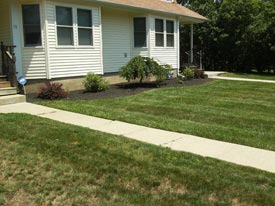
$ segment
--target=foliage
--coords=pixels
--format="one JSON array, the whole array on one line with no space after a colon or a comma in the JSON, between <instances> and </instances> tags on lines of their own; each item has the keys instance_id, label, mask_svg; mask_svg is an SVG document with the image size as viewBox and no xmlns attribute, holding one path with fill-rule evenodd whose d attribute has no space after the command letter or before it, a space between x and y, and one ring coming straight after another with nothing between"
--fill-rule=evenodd
<instances>
[{"instance_id":1,"label":"foliage","mask_svg":"<svg viewBox=\"0 0 275 206\"><path fill-rule=\"evenodd\" d=\"M207 17L209 21L205 23L196 25L194 27L194 34L195 50L202 50L204 54L203 62L206 69L245 72L249 72L254 69L256 69L261 72L267 69L270 71L275 67L275 52L272 51L275 45L275 1L259 0L239 0L235 1L229 0L212 1L200 0L192 0L188 1L184 0L178 0L179 3L185 4L189 2L188 7ZM185 39L189 39L190 31L188 27L184 26L181 32L182 43L181 47L182 53L189 50L191 44Z\"/></svg>"},{"instance_id":2,"label":"foliage","mask_svg":"<svg viewBox=\"0 0 275 206\"><path fill-rule=\"evenodd\" d=\"M181 75L178 75L177 80L179 84L183 84L185 79L183 75L179 74Z\"/></svg>"},{"instance_id":3,"label":"foliage","mask_svg":"<svg viewBox=\"0 0 275 206\"><path fill-rule=\"evenodd\" d=\"M92 73L88 73L83 82L84 87L86 92L98 92L107 90L109 87L108 82L101 77L102 76Z\"/></svg>"},{"instance_id":4,"label":"foliage","mask_svg":"<svg viewBox=\"0 0 275 206\"><path fill-rule=\"evenodd\" d=\"M53 100L65 98L69 95L68 94L62 87L63 87L63 84L56 82L46 82L45 85L44 85L39 89L38 98L45 99Z\"/></svg>"},{"instance_id":5,"label":"foliage","mask_svg":"<svg viewBox=\"0 0 275 206\"><path fill-rule=\"evenodd\" d=\"M190 80L194 78L195 75L193 70L190 68L188 67L183 70L183 74L186 80Z\"/></svg>"},{"instance_id":6,"label":"foliage","mask_svg":"<svg viewBox=\"0 0 275 206\"><path fill-rule=\"evenodd\" d=\"M142 83L142 81L146 78L150 77L151 75L156 77L156 81L159 83L163 81L166 77L167 76L167 72L165 68L168 65L163 66L159 65L156 61L151 58L139 56L135 56L137 57L132 58L128 64L120 69L120 76L124 78L129 82L133 80L139 79L139 82Z\"/></svg>"},{"instance_id":7,"label":"foliage","mask_svg":"<svg viewBox=\"0 0 275 206\"><path fill-rule=\"evenodd\" d=\"M204 70L202 69L195 68L194 70L193 68L194 74L194 78L197 79L203 79L207 78L207 75L206 75Z\"/></svg>"}]
</instances>

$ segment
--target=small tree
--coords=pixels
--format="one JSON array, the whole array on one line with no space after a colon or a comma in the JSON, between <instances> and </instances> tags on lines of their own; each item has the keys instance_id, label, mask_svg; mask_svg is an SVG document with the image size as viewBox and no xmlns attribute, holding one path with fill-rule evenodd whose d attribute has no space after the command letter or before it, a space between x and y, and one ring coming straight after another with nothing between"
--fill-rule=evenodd
<instances>
[{"instance_id":1,"label":"small tree","mask_svg":"<svg viewBox=\"0 0 275 206\"><path fill-rule=\"evenodd\" d=\"M150 77L151 75L156 77L157 81L157 82L161 82L166 78L167 72L164 67L163 67L151 58L147 57L137 56L133 58L132 58L128 64L120 69L120 76L124 78L129 82L132 80L139 79L139 82L142 83L144 79Z\"/></svg>"}]
</instances>

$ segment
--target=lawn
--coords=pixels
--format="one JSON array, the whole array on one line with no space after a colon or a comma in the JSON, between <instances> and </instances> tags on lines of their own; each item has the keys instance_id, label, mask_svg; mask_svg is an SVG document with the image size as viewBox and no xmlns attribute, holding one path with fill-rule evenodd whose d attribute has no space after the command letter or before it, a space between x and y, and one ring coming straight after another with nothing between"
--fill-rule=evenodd
<instances>
[{"instance_id":1,"label":"lawn","mask_svg":"<svg viewBox=\"0 0 275 206\"><path fill-rule=\"evenodd\" d=\"M226 77L243 78L255 79L270 80L274 80L275 82L275 74L265 73L262 74L255 72L251 73L226 73L221 75L221 76Z\"/></svg>"},{"instance_id":2,"label":"lawn","mask_svg":"<svg viewBox=\"0 0 275 206\"><path fill-rule=\"evenodd\" d=\"M124 138L90 130L28 115L16 114L0 114L0 125L5 125L1 132L0 141L0 205L11 206L18 205L22 206L47 205L70 206L115 205L144 205L170 206L186 205L199 206L220 205L225 206L229 205L238 206L271 206L275 205L275 174L265 172L250 168L239 166L208 158L204 158L186 153L177 152L155 146L142 143Z\"/></svg>"},{"instance_id":3,"label":"lawn","mask_svg":"<svg viewBox=\"0 0 275 206\"><path fill-rule=\"evenodd\" d=\"M114 119L146 126L184 133L245 145L271 150L275 151L275 84L257 83L230 81L225 81L219 80L206 84L192 87L180 88L169 88L152 90L133 96L111 99L93 100L69 101L41 102L41 104L48 106L109 119Z\"/></svg>"}]
</instances>

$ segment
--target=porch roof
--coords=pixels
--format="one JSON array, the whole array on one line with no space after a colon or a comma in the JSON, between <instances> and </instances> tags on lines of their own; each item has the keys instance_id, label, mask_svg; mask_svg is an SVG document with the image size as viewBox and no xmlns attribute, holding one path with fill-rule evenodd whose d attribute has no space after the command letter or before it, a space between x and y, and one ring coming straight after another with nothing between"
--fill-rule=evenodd
<instances>
[{"instance_id":1,"label":"porch roof","mask_svg":"<svg viewBox=\"0 0 275 206\"><path fill-rule=\"evenodd\" d=\"M109 4L118 5L126 7L140 9L169 14L176 15L180 17L185 17L189 23L200 23L208 20L207 19L207 18L183 6L177 3L166 2L165 0L95 0L98 2Z\"/></svg>"}]
</instances>

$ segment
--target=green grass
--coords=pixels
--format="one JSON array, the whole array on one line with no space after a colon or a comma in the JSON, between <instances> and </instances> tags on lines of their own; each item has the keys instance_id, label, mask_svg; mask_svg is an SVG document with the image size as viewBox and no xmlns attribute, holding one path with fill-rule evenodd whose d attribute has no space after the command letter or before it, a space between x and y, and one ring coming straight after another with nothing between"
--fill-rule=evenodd
<instances>
[{"instance_id":1,"label":"green grass","mask_svg":"<svg viewBox=\"0 0 275 206\"><path fill-rule=\"evenodd\" d=\"M0 136L0 205L11 206L56 205L60 206L125 205L176 206L180 205L205 206L213 205L232 206L271 206L275 205L275 174L265 172L250 168L239 166L208 158L204 158L186 153L176 152L163 148L138 142L121 137L94 131L88 129L64 124L49 120L22 114L0 114L0 125L5 125Z\"/></svg>"},{"instance_id":2,"label":"green grass","mask_svg":"<svg viewBox=\"0 0 275 206\"><path fill-rule=\"evenodd\" d=\"M275 84L228 81L214 81L210 83L194 87L178 88L169 88L152 90L133 96L121 98L111 99L72 101L40 102L42 104L48 106L94 116L112 119L173 131L190 134L213 139L261 148L275 151Z\"/></svg>"},{"instance_id":3,"label":"green grass","mask_svg":"<svg viewBox=\"0 0 275 206\"><path fill-rule=\"evenodd\" d=\"M262 74L254 72L252 73L226 73L221 75L221 76L226 77L244 78L254 79L269 80L274 80L275 82L275 74L265 73Z\"/></svg>"}]
</instances>

